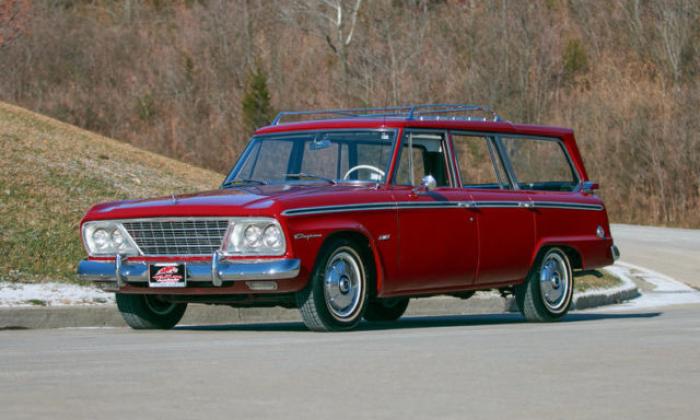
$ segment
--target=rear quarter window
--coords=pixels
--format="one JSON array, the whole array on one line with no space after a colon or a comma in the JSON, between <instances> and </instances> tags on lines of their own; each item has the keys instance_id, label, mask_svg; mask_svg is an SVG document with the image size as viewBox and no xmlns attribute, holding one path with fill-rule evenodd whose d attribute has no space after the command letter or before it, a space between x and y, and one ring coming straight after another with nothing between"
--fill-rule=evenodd
<instances>
[{"instance_id":1,"label":"rear quarter window","mask_svg":"<svg viewBox=\"0 0 700 420\"><path fill-rule=\"evenodd\" d=\"M578 177L571 164L566 150L558 139L510 138L505 137L501 140L513 170L513 174L520 189L529 190L564 191L573 191L578 184Z\"/></svg>"}]
</instances>

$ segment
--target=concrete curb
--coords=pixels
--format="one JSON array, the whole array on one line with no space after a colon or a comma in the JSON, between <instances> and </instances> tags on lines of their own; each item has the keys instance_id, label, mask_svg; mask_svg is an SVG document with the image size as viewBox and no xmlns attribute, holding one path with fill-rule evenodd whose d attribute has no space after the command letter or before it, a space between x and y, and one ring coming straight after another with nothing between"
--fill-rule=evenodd
<instances>
[{"instance_id":1,"label":"concrete curb","mask_svg":"<svg viewBox=\"0 0 700 420\"><path fill-rule=\"evenodd\" d=\"M126 326L114 304L104 305L82 305L68 306L0 308L0 329L35 329L85 327L122 327ZM519 311L512 297L505 299L495 292L480 292L468 300L444 296L413 299L406 312L406 316L428 316L497 313ZM275 308L233 308L222 306L200 305L190 305L180 325L222 324L291 321L301 322L301 317L296 309ZM595 290L575 294L573 307L578 310L613 304L638 297L640 294L634 282L627 276L620 273L621 267L615 267L615 273L623 279L624 284L618 288L601 290Z\"/></svg>"},{"instance_id":2,"label":"concrete curb","mask_svg":"<svg viewBox=\"0 0 700 420\"><path fill-rule=\"evenodd\" d=\"M640 297L641 294L637 286L631 277L629 269L619 266L605 267L604 269L623 281L622 285L614 288L601 290L593 290L575 294L571 309L580 310L601 306L620 303Z\"/></svg>"}]
</instances>

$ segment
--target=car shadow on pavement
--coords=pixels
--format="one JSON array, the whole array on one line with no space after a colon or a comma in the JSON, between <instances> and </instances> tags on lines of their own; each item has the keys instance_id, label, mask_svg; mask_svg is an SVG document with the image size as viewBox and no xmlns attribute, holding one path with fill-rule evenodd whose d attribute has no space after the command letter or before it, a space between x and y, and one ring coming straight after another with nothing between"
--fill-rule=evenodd
<instances>
[{"instance_id":1,"label":"car shadow on pavement","mask_svg":"<svg viewBox=\"0 0 700 420\"><path fill-rule=\"evenodd\" d=\"M526 323L522 316L516 313L502 313L498 314L451 315L441 316L405 316L398 321L388 322L362 322L354 331L393 330L397 329L451 327L460 326L473 326ZM278 322L250 323L205 325L199 325L179 326L174 329L180 330L203 331L268 331L291 332L307 332L308 330L303 323L296 321ZM613 319L634 319L653 318L661 315L661 312L645 312L643 313L622 313L618 314L606 313L571 313L555 324Z\"/></svg>"}]
</instances>

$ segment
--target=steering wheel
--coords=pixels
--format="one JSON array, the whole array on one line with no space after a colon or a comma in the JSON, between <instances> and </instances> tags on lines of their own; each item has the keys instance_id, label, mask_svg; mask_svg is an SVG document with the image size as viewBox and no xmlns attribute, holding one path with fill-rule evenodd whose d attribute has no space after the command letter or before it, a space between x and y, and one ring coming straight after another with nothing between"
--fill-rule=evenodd
<instances>
[{"instance_id":1,"label":"steering wheel","mask_svg":"<svg viewBox=\"0 0 700 420\"><path fill-rule=\"evenodd\" d=\"M357 165L349 169L345 174L343 178L343 180L345 180L349 179L349 175L354 172L363 169L370 170L375 172L379 174L383 177L385 176L385 172L378 168L374 166L370 165L366 165L362 164L364 165Z\"/></svg>"}]
</instances>

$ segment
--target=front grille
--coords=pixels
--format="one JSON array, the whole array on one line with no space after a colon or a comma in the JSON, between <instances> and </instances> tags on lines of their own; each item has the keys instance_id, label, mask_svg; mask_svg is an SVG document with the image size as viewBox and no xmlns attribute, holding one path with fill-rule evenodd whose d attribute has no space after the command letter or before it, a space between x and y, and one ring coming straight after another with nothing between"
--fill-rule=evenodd
<instances>
[{"instance_id":1,"label":"front grille","mask_svg":"<svg viewBox=\"0 0 700 420\"><path fill-rule=\"evenodd\" d=\"M220 248L230 221L223 219L184 219L182 220L151 220L123 222L123 226L134 240L144 255L162 256L193 255L210 255Z\"/></svg>"}]
</instances>

